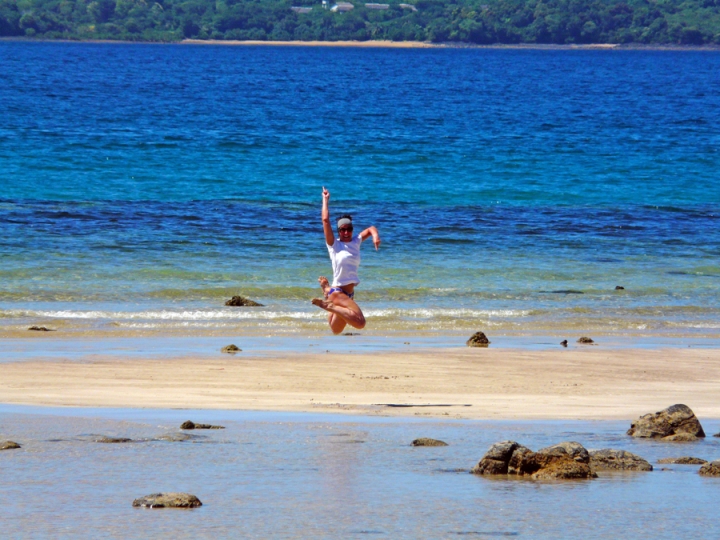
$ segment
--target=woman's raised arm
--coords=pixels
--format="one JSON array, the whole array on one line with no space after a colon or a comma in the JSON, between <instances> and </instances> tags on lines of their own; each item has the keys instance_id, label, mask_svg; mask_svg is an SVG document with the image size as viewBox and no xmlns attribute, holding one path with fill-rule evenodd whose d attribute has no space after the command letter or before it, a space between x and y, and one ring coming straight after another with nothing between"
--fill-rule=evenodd
<instances>
[{"instance_id":1,"label":"woman's raised arm","mask_svg":"<svg viewBox=\"0 0 720 540\"><path fill-rule=\"evenodd\" d=\"M329 206L330 192L323 186L322 198L323 196L321 218L322 216L323 227L325 238L327 245L332 246L334 243L334 236L332 228L330 221Z\"/></svg>"}]
</instances>

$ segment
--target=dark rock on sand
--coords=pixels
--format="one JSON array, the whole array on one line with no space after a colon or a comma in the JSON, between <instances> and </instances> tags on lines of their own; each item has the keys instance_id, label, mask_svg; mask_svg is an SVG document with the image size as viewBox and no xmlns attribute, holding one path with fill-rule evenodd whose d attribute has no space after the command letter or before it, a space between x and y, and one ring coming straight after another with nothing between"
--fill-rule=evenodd
<instances>
[{"instance_id":1,"label":"dark rock on sand","mask_svg":"<svg viewBox=\"0 0 720 540\"><path fill-rule=\"evenodd\" d=\"M614 470L637 471L652 471L653 467L648 461L632 453L622 450L602 449L600 450L590 450L590 465L593 470Z\"/></svg>"},{"instance_id":2,"label":"dark rock on sand","mask_svg":"<svg viewBox=\"0 0 720 540\"><path fill-rule=\"evenodd\" d=\"M18 443L11 441L3 441L1 442L0 443L0 451L3 450L16 449L20 449L21 447Z\"/></svg>"},{"instance_id":3,"label":"dark rock on sand","mask_svg":"<svg viewBox=\"0 0 720 540\"><path fill-rule=\"evenodd\" d=\"M631 424L631 428L627 431L628 435L640 438L658 438L670 442L687 442L696 440L705 436L702 426L690 408L683 404L676 404L659 412L646 414Z\"/></svg>"},{"instance_id":4,"label":"dark rock on sand","mask_svg":"<svg viewBox=\"0 0 720 540\"><path fill-rule=\"evenodd\" d=\"M595 341L591 338L583 336L584 337L580 337L577 341L577 343L586 344L593 344L594 342Z\"/></svg>"},{"instance_id":5,"label":"dark rock on sand","mask_svg":"<svg viewBox=\"0 0 720 540\"><path fill-rule=\"evenodd\" d=\"M522 476L529 476L534 479L564 479L594 478L598 476L590 469L590 457L588 452L581 444L574 442L564 442L534 452L514 441L503 441L493 445L478 463L471 471L474 474L489 475L506 474Z\"/></svg>"},{"instance_id":6,"label":"dark rock on sand","mask_svg":"<svg viewBox=\"0 0 720 540\"><path fill-rule=\"evenodd\" d=\"M412 441L412 446L424 446L433 447L448 446L448 444L443 441L430 438L419 438Z\"/></svg>"},{"instance_id":7,"label":"dark rock on sand","mask_svg":"<svg viewBox=\"0 0 720 540\"><path fill-rule=\"evenodd\" d=\"M42 326L32 326L28 328L28 330L33 331L37 331L48 332L53 331L55 330Z\"/></svg>"},{"instance_id":8,"label":"dark rock on sand","mask_svg":"<svg viewBox=\"0 0 720 540\"><path fill-rule=\"evenodd\" d=\"M263 306L263 305L254 301L241 296L233 296L231 299L225 302L225 306L232 306L259 307Z\"/></svg>"},{"instance_id":9,"label":"dark rock on sand","mask_svg":"<svg viewBox=\"0 0 720 540\"><path fill-rule=\"evenodd\" d=\"M708 463L707 461L700 458L693 457L687 456L676 458L667 458L659 459L657 463L664 464L679 464L698 465L702 465Z\"/></svg>"},{"instance_id":10,"label":"dark rock on sand","mask_svg":"<svg viewBox=\"0 0 720 540\"><path fill-rule=\"evenodd\" d=\"M716 460L709 463L704 464L699 470L699 474L705 476L720 476L720 460Z\"/></svg>"},{"instance_id":11,"label":"dark rock on sand","mask_svg":"<svg viewBox=\"0 0 720 540\"><path fill-rule=\"evenodd\" d=\"M180 429L188 430L199 429L225 429L225 426L218 426L206 424L198 424L189 420L180 425Z\"/></svg>"},{"instance_id":12,"label":"dark rock on sand","mask_svg":"<svg viewBox=\"0 0 720 540\"><path fill-rule=\"evenodd\" d=\"M102 436L95 439L95 442L102 443L112 444L119 443L129 443L134 441L129 438L110 437Z\"/></svg>"},{"instance_id":13,"label":"dark rock on sand","mask_svg":"<svg viewBox=\"0 0 720 540\"><path fill-rule=\"evenodd\" d=\"M626 289L622 286L617 286L616 285L615 290L623 290Z\"/></svg>"},{"instance_id":14,"label":"dark rock on sand","mask_svg":"<svg viewBox=\"0 0 720 540\"><path fill-rule=\"evenodd\" d=\"M482 332L477 332L472 335L466 343L467 347L487 347L490 343L486 335Z\"/></svg>"},{"instance_id":15,"label":"dark rock on sand","mask_svg":"<svg viewBox=\"0 0 720 540\"><path fill-rule=\"evenodd\" d=\"M132 507L161 508L193 508L202 506L202 502L194 495L186 493L157 493L133 500Z\"/></svg>"},{"instance_id":16,"label":"dark rock on sand","mask_svg":"<svg viewBox=\"0 0 720 540\"><path fill-rule=\"evenodd\" d=\"M226 353L233 354L237 352L241 352L241 349L235 345L234 344L230 344L230 345L223 347L221 350L222 353Z\"/></svg>"}]
</instances>

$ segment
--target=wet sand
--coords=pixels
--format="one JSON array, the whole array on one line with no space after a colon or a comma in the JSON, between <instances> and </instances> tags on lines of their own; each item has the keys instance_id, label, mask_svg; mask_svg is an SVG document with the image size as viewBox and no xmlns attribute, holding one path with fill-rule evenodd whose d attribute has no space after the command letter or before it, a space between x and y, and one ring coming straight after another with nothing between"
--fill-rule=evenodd
<instances>
[{"instance_id":1,"label":"wet sand","mask_svg":"<svg viewBox=\"0 0 720 540\"><path fill-rule=\"evenodd\" d=\"M589 346L553 351L544 350L451 348L344 354L319 352L308 354L285 352L255 356L243 353L213 357L172 356L166 357L136 356L125 358L96 356L90 359L36 358L0 364L0 403L55 406L221 409L315 412L338 412L355 414L480 419L632 419L677 403L687 403L700 418L720 418L720 349L669 348L658 350L632 349L605 349ZM386 404L408 405L412 407L390 407Z\"/></svg>"}]
</instances>

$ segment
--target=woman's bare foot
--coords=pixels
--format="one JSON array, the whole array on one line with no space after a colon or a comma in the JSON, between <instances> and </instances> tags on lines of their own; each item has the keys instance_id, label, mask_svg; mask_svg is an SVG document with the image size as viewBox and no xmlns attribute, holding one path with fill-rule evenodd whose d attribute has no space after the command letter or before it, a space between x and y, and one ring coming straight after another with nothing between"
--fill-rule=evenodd
<instances>
[{"instance_id":1,"label":"woman's bare foot","mask_svg":"<svg viewBox=\"0 0 720 540\"><path fill-rule=\"evenodd\" d=\"M327 291L329 290L330 286L329 282L327 278L323 276L319 276L318 281L325 297L327 299L328 295Z\"/></svg>"},{"instance_id":2,"label":"woman's bare foot","mask_svg":"<svg viewBox=\"0 0 720 540\"><path fill-rule=\"evenodd\" d=\"M314 298L316 299L312 299L311 303L327 311L331 311L332 308L334 308L334 304L331 302L318 298Z\"/></svg>"}]
</instances>

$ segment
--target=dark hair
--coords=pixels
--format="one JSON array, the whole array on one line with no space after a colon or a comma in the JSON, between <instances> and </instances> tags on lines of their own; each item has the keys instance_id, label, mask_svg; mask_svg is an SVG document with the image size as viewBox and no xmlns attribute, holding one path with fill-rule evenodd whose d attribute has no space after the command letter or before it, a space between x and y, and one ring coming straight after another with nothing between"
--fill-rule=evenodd
<instances>
[{"instance_id":1,"label":"dark hair","mask_svg":"<svg viewBox=\"0 0 720 540\"><path fill-rule=\"evenodd\" d=\"M348 214L344 214L338 218L338 222L341 219L350 219L348 220L352 221L352 216Z\"/></svg>"}]
</instances>

